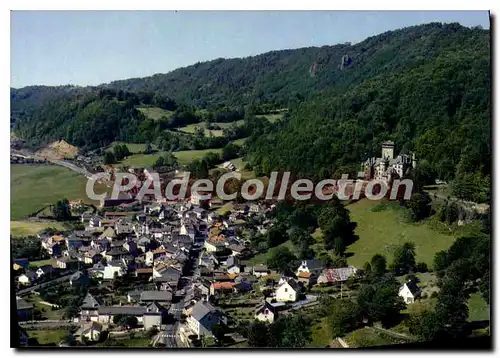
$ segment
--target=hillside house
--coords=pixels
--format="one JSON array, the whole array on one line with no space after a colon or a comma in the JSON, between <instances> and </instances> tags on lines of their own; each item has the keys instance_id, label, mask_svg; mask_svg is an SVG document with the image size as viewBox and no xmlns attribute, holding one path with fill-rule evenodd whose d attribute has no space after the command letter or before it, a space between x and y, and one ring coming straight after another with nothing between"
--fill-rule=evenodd
<instances>
[{"instance_id":1,"label":"hillside house","mask_svg":"<svg viewBox=\"0 0 500 358\"><path fill-rule=\"evenodd\" d=\"M256 307L256 309L254 317L255 319L261 321L271 323L277 318L277 313L275 307L274 307L266 300L264 300L264 302Z\"/></svg>"},{"instance_id":2,"label":"hillside house","mask_svg":"<svg viewBox=\"0 0 500 358\"><path fill-rule=\"evenodd\" d=\"M409 281L405 283L400 287L398 295L403 298L404 302L408 304L414 303L416 299L420 297L421 293L421 291L419 287L418 287L416 283L410 280L411 281Z\"/></svg>"},{"instance_id":3,"label":"hillside house","mask_svg":"<svg viewBox=\"0 0 500 358\"><path fill-rule=\"evenodd\" d=\"M275 297L278 302L295 302L297 299L301 289L297 282L293 279L289 279L284 282L278 285L275 292Z\"/></svg>"}]
</instances>

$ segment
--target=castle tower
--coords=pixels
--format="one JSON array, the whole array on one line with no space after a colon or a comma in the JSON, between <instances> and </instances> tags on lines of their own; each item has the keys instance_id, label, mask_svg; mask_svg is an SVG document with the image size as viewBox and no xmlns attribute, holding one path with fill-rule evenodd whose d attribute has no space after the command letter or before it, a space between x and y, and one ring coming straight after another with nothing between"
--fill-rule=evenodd
<instances>
[{"instance_id":1,"label":"castle tower","mask_svg":"<svg viewBox=\"0 0 500 358\"><path fill-rule=\"evenodd\" d=\"M385 141L387 142L382 143L382 158L384 159L388 159L390 160L394 158L394 142L390 141Z\"/></svg>"}]
</instances>

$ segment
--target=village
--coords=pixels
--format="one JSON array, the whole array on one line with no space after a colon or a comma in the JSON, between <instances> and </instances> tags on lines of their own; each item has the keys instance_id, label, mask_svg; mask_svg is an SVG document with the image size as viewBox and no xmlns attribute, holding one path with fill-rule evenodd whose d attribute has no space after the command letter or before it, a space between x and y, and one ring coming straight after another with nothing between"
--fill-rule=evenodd
<instances>
[{"instance_id":1,"label":"village","mask_svg":"<svg viewBox=\"0 0 500 358\"><path fill-rule=\"evenodd\" d=\"M215 198L202 203L197 195L182 202L153 203L130 200L119 202L103 201L100 213L82 212L79 218L85 229L68 232L43 232L38 235L42 247L55 265L47 264L32 270L28 261L21 258L14 258L15 281L17 286L17 312L22 327L46 327L62 325L70 330L73 339L80 344L90 345L105 341L107 337L127 337L130 332L144 332L150 341L145 346L182 347L206 346L214 336L234 344L246 341L235 328L240 322L257 320L272 323L278 315L290 314L299 309L311 307L318 303L318 287L332 286L337 288L332 295L342 297L343 284L356 279L357 267L328 268L320 260L303 260L294 272L278 272L262 264L250 265L245 264L255 253L244 234L247 223L260 223L254 227L263 234L274 224L268 217L276 205L269 202L237 203L220 215L220 202ZM68 288L79 289L81 303L75 308L72 316L65 315L57 320L42 320L35 311L41 299L50 295L50 286L56 287L59 292L66 292ZM420 294L415 284L404 284L399 293L408 304ZM50 309L65 309L57 302L51 302L46 299L43 303ZM82 203L71 203L73 209L82 210Z\"/></svg>"}]
</instances>

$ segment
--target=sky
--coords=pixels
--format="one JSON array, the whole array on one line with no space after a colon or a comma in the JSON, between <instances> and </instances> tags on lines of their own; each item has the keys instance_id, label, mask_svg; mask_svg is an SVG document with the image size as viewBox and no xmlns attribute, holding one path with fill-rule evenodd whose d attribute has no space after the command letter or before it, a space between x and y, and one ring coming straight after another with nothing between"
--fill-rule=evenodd
<instances>
[{"instance_id":1,"label":"sky","mask_svg":"<svg viewBox=\"0 0 500 358\"><path fill-rule=\"evenodd\" d=\"M389 30L431 22L458 22L467 27L479 25L486 29L490 27L488 11L254 11L45 11L11 11L11 87L17 88L29 85L96 85L120 79L149 76L158 73L163 73L199 62L220 58L246 57L274 50L314 46L333 45L349 41L353 43Z\"/></svg>"}]
</instances>

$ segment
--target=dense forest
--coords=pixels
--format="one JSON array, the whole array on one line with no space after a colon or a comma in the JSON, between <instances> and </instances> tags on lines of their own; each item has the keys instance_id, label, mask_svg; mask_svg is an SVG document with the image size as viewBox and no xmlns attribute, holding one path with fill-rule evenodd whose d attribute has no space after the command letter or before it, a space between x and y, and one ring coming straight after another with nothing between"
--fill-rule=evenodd
<instances>
[{"instance_id":1,"label":"dense forest","mask_svg":"<svg viewBox=\"0 0 500 358\"><path fill-rule=\"evenodd\" d=\"M63 138L72 144L85 148L103 147L116 140L132 142L153 142L165 150L221 148L233 139L251 136L245 158L258 174L265 174L272 170L287 170L314 178L357 172L363 159L380 154L380 144L387 140L395 141L396 153L414 151L427 178L438 178L463 184L455 191L465 198L471 198L475 187L489 188L491 171L490 76L490 31L477 28L467 28L457 24L431 23L387 32L367 39L359 43L276 51L241 59L219 59L144 78L119 81L96 87L48 87L38 86L11 90L12 122L16 133L33 145L40 145ZM245 125L225 130L224 137L207 137L179 132L177 128L191 123L229 122L245 118ZM285 107L290 110L285 119L271 125L255 121L256 115ZM155 120L145 117L137 106L154 106L170 111L172 115ZM482 189L481 200L487 199L486 189Z\"/></svg>"}]
</instances>

